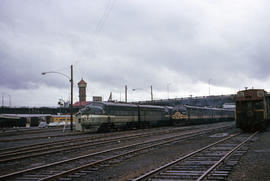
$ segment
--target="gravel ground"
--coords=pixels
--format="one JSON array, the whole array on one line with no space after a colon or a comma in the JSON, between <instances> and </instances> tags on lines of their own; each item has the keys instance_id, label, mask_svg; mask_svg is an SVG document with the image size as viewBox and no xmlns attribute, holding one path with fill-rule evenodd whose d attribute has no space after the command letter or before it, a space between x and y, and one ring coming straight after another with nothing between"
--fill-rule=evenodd
<instances>
[{"instance_id":1,"label":"gravel ground","mask_svg":"<svg viewBox=\"0 0 270 181\"><path fill-rule=\"evenodd\" d=\"M239 181L269 181L270 179L270 128L268 127L266 131L262 133L257 136L253 143L251 143L249 147L249 151L243 156L238 164L234 169L232 173L229 177L228 180Z\"/></svg>"},{"instance_id":2,"label":"gravel ground","mask_svg":"<svg viewBox=\"0 0 270 181\"><path fill-rule=\"evenodd\" d=\"M191 150L195 150L203 146L213 142L220 138L216 138L207 136L200 136L199 138L183 142L179 142L156 148L149 150L143 154L139 154L129 159L122 162L116 164L112 166L106 167L97 171L93 172L93 175L91 174L84 178L86 180L126 180L140 175L144 173L167 163L191 151ZM131 130L133 131L110 133L104 134L95 134L92 136L97 136L99 137L117 135L121 134L122 135L132 132L146 132L151 130ZM41 140L30 140L23 142L25 145L36 142L41 142ZM237 130L234 129L226 130L227 133L231 133ZM209 127L209 125L199 125L192 127ZM13 146L23 144L14 141ZM167 128L154 128L153 130L162 130ZM7 146L7 143L3 143L3 145ZM220 124L225 124L223 123L217 123ZM184 127L180 129L185 129ZM51 142L47 140L46 142ZM1 149L1 143L0 146Z\"/></svg>"},{"instance_id":3,"label":"gravel ground","mask_svg":"<svg viewBox=\"0 0 270 181\"><path fill-rule=\"evenodd\" d=\"M61 129L53 131L47 132L43 132L32 134L24 134L23 132L19 133L14 133L14 135L10 136L1 136L0 139L0 149L2 149L12 147L16 147L25 146L33 144L48 143L58 141L62 141L70 139L85 137L108 137L112 136L128 134L133 133L141 133L155 131L160 131L168 129L176 129L181 130L192 129L202 127L207 127L207 125L195 125L197 126L176 127L161 127L148 129L130 130L118 132L104 133L93 133L79 134L83 132L79 132L73 131L74 135L71 134L69 129L67 129L64 133ZM18 139L25 138L38 137L41 136L46 138L38 139L30 139L11 141L6 142L5 140L13 139L20 138ZM212 124L214 125L218 125L229 124L225 122L226 123L222 123ZM65 135L67 136L57 137L53 136L56 135ZM48 129L49 128L45 128L41 130ZM75 134L78 133L78 135ZM39 129L34 129L37 130Z\"/></svg>"},{"instance_id":4,"label":"gravel ground","mask_svg":"<svg viewBox=\"0 0 270 181\"><path fill-rule=\"evenodd\" d=\"M140 142L144 142L155 139L159 139L169 137L176 135L183 134L190 131L180 129L179 127L177 132L168 134L162 133L149 136L147 136L136 138L115 142L113 141L104 145L92 146L89 145L89 147L84 147L80 149L78 148L73 150L57 152L58 153L53 153L42 156L35 157L16 161L12 161L7 163L1 163L0 166L0 174L6 174L11 171L17 171L22 169L20 168L29 168L35 166L39 166L45 164L47 164L65 159L69 159L69 158L86 154L102 151L109 149L111 149L117 147L129 145ZM138 134L139 131L144 133L149 132L153 132L150 130L137 130L133 131L109 133L104 135L100 133L100 136L111 135L117 135L122 137L127 134L133 133L134 134ZM174 128L165 128L163 129L157 129L154 132L161 130L168 130L166 131L173 129L174 131ZM208 127L210 126L214 126L212 125L208 125Z\"/></svg>"},{"instance_id":5,"label":"gravel ground","mask_svg":"<svg viewBox=\"0 0 270 181\"><path fill-rule=\"evenodd\" d=\"M122 181L131 179L139 176L147 172L159 167L180 157L190 152L190 151L194 151L200 148L216 141L221 138L211 137L211 135L206 135L204 136L200 136L197 138L186 141L182 141L157 147L144 153L138 155L109 167L105 167L88 175L83 178L80 178L80 180L86 180L88 181L93 180L104 181L102 180ZM230 134L235 133L236 129L231 129L223 132Z\"/></svg>"}]
</instances>

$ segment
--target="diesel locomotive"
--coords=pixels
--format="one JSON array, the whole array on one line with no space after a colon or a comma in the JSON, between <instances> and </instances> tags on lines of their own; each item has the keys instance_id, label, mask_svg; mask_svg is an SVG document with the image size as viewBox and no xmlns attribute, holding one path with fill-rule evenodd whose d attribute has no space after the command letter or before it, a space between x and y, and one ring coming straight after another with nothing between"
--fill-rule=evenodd
<instances>
[{"instance_id":1,"label":"diesel locomotive","mask_svg":"<svg viewBox=\"0 0 270 181\"><path fill-rule=\"evenodd\" d=\"M238 92L235 99L236 101L236 126L244 131L254 131L264 129L266 128L269 122L270 116L270 96L265 90L261 89L246 89L248 90L243 90Z\"/></svg>"},{"instance_id":2,"label":"diesel locomotive","mask_svg":"<svg viewBox=\"0 0 270 181\"><path fill-rule=\"evenodd\" d=\"M81 131L99 131L103 132L111 130L125 129L142 128L158 126L181 125L185 125L200 124L217 122L234 120L234 110L229 110L217 108L210 108L190 106L183 106L183 108L175 108L167 106L140 105L132 104L120 103L108 102L92 102L79 111L76 115L76 130Z\"/></svg>"},{"instance_id":3,"label":"diesel locomotive","mask_svg":"<svg viewBox=\"0 0 270 181\"><path fill-rule=\"evenodd\" d=\"M118 129L122 129L143 128L151 126L163 126L171 124L171 116L170 118L172 107L157 106L149 105L141 105L120 103L108 102L92 102L79 111L76 115L76 130L83 131L101 131L101 132Z\"/></svg>"}]
</instances>

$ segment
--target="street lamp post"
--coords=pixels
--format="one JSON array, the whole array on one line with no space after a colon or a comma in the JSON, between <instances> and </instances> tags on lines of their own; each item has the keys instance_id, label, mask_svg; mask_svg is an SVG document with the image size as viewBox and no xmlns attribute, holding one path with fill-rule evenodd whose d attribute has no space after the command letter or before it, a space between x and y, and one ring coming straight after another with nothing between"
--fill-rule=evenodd
<instances>
[{"instance_id":1,"label":"street lamp post","mask_svg":"<svg viewBox=\"0 0 270 181\"><path fill-rule=\"evenodd\" d=\"M152 85L150 85L150 89L151 97L151 101L153 101L153 92ZM139 88L133 88L132 91L142 90L146 90L145 89Z\"/></svg>"},{"instance_id":2,"label":"street lamp post","mask_svg":"<svg viewBox=\"0 0 270 181\"><path fill-rule=\"evenodd\" d=\"M71 65L71 75L70 77L67 75L63 73L54 71L44 72L40 73L43 75L50 73L54 73L62 75L69 79L69 80L71 84L71 96L70 111L70 130L73 131L73 65Z\"/></svg>"}]
</instances>

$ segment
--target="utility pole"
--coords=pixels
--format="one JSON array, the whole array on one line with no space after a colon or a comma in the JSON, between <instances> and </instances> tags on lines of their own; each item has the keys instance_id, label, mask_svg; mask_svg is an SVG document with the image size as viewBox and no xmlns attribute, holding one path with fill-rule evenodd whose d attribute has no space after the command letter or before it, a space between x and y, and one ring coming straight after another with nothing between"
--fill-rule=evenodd
<instances>
[{"instance_id":1,"label":"utility pole","mask_svg":"<svg viewBox=\"0 0 270 181\"><path fill-rule=\"evenodd\" d=\"M209 82L209 97L210 95L210 82L212 79L210 77Z\"/></svg>"},{"instance_id":2,"label":"utility pole","mask_svg":"<svg viewBox=\"0 0 270 181\"><path fill-rule=\"evenodd\" d=\"M169 98L169 91L170 83L167 84L167 88L168 100Z\"/></svg>"},{"instance_id":3,"label":"utility pole","mask_svg":"<svg viewBox=\"0 0 270 181\"><path fill-rule=\"evenodd\" d=\"M151 101L153 101L153 95L152 84L151 87Z\"/></svg>"},{"instance_id":4,"label":"utility pole","mask_svg":"<svg viewBox=\"0 0 270 181\"><path fill-rule=\"evenodd\" d=\"M5 112L3 111L4 105L4 93L2 93L2 102L1 113Z\"/></svg>"},{"instance_id":5,"label":"utility pole","mask_svg":"<svg viewBox=\"0 0 270 181\"><path fill-rule=\"evenodd\" d=\"M127 85L125 85L125 101L127 104Z\"/></svg>"},{"instance_id":6,"label":"utility pole","mask_svg":"<svg viewBox=\"0 0 270 181\"><path fill-rule=\"evenodd\" d=\"M4 107L4 93L2 93L2 107Z\"/></svg>"},{"instance_id":7,"label":"utility pole","mask_svg":"<svg viewBox=\"0 0 270 181\"><path fill-rule=\"evenodd\" d=\"M72 132L73 130L73 65L71 65L71 80L70 78L71 86L71 97L70 112L70 128Z\"/></svg>"},{"instance_id":8,"label":"utility pole","mask_svg":"<svg viewBox=\"0 0 270 181\"><path fill-rule=\"evenodd\" d=\"M9 98L9 107L11 107L11 96L9 95L8 94Z\"/></svg>"}]
</instances>

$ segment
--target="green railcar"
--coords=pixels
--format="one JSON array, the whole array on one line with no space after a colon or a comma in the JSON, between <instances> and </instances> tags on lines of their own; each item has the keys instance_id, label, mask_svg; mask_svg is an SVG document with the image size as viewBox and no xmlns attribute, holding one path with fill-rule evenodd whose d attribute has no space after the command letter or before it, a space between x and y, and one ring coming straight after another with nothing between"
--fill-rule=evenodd
<instances>
[{"instance_id":1,"label":"green railcar","mask_svg":"<svg viewBox=\"0 0 270 181\"><path fill-rule=\"evenodd\" d=\"M170 111L171 108L163 106L141 105L121 103L107 102L92 102L79 111L76 115L76 130L81 131L103 131L101 132L108 131L118 129L129 129L165 125L169 125L171 120Z\"/></svg>"}]
</instances>

